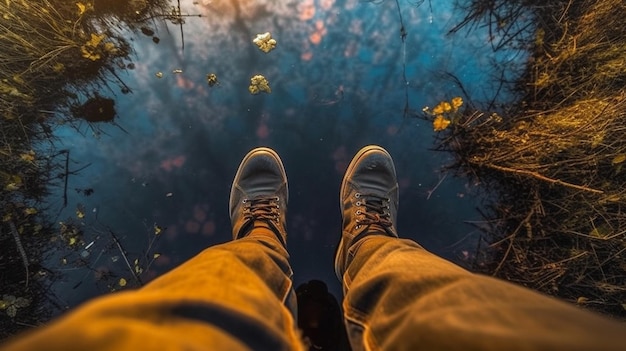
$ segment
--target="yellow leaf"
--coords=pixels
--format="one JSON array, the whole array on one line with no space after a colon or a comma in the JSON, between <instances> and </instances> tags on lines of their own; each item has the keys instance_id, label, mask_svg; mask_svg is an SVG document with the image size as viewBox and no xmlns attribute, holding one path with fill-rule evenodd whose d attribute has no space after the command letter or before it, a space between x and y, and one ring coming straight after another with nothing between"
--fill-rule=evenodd
<instances>
[{"instance_id":1,"label":"yellow leaf","mask_svg":"<svg viewBox=\"0 0 626 351\"><path fill-rule=\"evenodd\" d=\"M120 278L119 282L118 283L120 287L123 287L127 285L127 281L123 278Z\"/></svg>"},{"instance_id":2,"label":"yellow leaf","mask_svg":"<svg viewBox=\"0 0 626 351\"><path fill-rule=\"evenodd\" d=\"M612 163L614 165L622 163L625 161L626 161L626 154L619 154L613 158Z\"/></svg>"},{"instance_id":3,"label":"yellow leaf","mask_svg":"<svg viewBox=\"0 0 626 351\"><path fill-rule=\"evenodd\" d=\"M461 97L454 97L451 102L452 103L452 107L454 111L459 110L457 109L463 105L463 101Z\"/></svg>"},{"instance_id":4,"label":"yellow leaf","mask_svg":"<svg viewBox=\"0 0 626 351\"><path fill-rule=\"evenodd\" d=\"M91 37L89 41L87 41L85 45L93 47L96 48L105 37L105 35L104 34L100 35L92 33L91 32Z\"/></svg>"},{"instance_id":5,"label":"yellow leaf","mask_svg":"<svg viewBox=\"0 0 626 351\"><path fill-rule=\"evenodd\" d=\"M69 241L69 245L71 246L76 244L77 240L75 237L71 237Z\"/></svg>"},{"instance_id":6,"label":"yellow leaf","mask_svg":"<svg viewBox=\"0 0 626 351\"><path fill-rule=\"evenodd\" d=\"M36 208L30 207L32 208L28 208L24 210L24 214L27 216L29 215L36 214L38 212Z\"/></svg>"},{"instance_id":7,"label":"yellow leaf","mask_svg":"<svg viewBox=\"0 0 626 351\"><path fill-rule=\"evenodd\" d=\"M35 159L35 152L31 150L29 152L21 154L20 157L23 161L29 162L33 162Z\"/></svg>"},{"instance_id":8,"label":"yellow leaf","mask_svg":"<svg viewBox=\"0 0 626 351\"><path fill-rule=\"evenodd\" d=\"M444 113L444 109L442 104L439 104L433 108L432 113L437 115L442 114Z\"/></svg>"},{"instance_id":9,"label":"yellow leaf","mask_svg":"<svg viewBox=\"0 0 626 351\"><path fill-rule=\"evenodd\" d=\"M20 187L20 185L15 183L9 183L5 186L5 190L10 191L14 191L19 189Z\"/></svg>"},{"instance_id":10,"label":"yellow leaf","mask_svg":"<svg viewBox=\"0 0 626 351\"><path fill-rule=\"evenodd\" d=\"M57 64L56 62L52 68L54 72L59 73L63 72L65 69L65 68L64 64L57 62Z\"/></svg>"},{"instance_id":11,"label":"yellow leaf","mask_svg":"<svg viewBox=\"0 0 626 351\"><path fill-rule=\"evenodd\" d=\"M156 253L153 255L153 259L156 259L162 255L160 253Z\"/></svg>"},{"instance_id":12,"label":"yellow leaf","mask_svg":"<svg viewBox=\"0 0 626 351\"><path fill-rule=\"evenodd\" d=\"M444 112L450 112L452 109L452 105L451 107L450 103L446 102L442 102L441 104L443 108Z\"/></svg>"},{"instance_id":13,"label":"yellow leaf","mask_svg":"<svg viewBox=\"0 0 626 351\"><path fill-rule=\"evenodd\" d=\"M155 224L154 227L154 229L155 235L159 235L162 231L162 228L159 226Z\"/></svg>"},{"instance_id":14,"label":"yellow leaf","mask_svg":"<svg viewBox=\"0 0 626 351\"><path fill-rule=\"evenodd\" d=\"M76 4L78 8L79 14L78 12L79 16L83 14L86 10L86 5L82 4L84 3L78 2Z\"/></svg>"},{"instance_id":15,"label":"yellow leaf","mask_svg":"<svg viewBox=\"0 0 626 351\"><path fill-rule=\"evenodd\" d=\"M19 84L25 84L25 82L21 76L16 74L16 75L13 76L13 80Z\"/></svg>"},{"instance_id":16,"label":"yellow leaf","mask_svg":"<svg viewBox=\"0 0 626 351\"><path fill-rule=\"evenodd\" d=\"M76 210L76 214L77 218L82 219L85 217L85 213L84 212L81 208L77 208Z\"/></svg>"},{"instance_id":17,"label":"yellow leaf","mask_svg":"<svg viewBox=\"0 0 626 351\"><path fill-rule=\"evenodd\" d=\"M577 302L577 304L584 304L588 302L589 300L588 298L584 297L580 296L582 297L578 297Z\"/></svg>"},{"instance_id":18,"label":"yellow leaf","mask_svg":"<svg viewBox=\"0 0 626 351\"><path fill-rule=\"evenodd\" d=\"M251 78L251 82L249 88L249 92L254 95L259 93L262 92L271 93L271 89L269 85L269 83L265 77L261 75L256 75Z\"/></svg>"},{"instance_id":19,"label":"yellow leaf","mask_svg":"<svg viewBox=\"0 0 626 351\"><path fill-rule=\"evenodd\" d=\"M117 52L117 49L113 43L109 42L108 42L104 44L104 49L105 51L110 53L113 54Z\"/></svg>"},{"instance_id":20,"label":"yellow leaf","mask_svg":"<svg viewBox=\"0 0 626 351\"><path fill-rule=\"evenodd\" d=\"M139 259L135 259L134 264L136 266L137 266L139 261L137 260Z\"/></svg>"},{"instance_id":21,"label":"yellow leaf","mask_svg":"<svg viewBox=\"0 0 626 351\"><path fill-rule=\"evenodd\" d=\"M440 131L441 131L447 128L451 122L451 121L445 118L441 115L438 115L433 122L433 127L435 132Z\"/></svg>"}]
</instances>

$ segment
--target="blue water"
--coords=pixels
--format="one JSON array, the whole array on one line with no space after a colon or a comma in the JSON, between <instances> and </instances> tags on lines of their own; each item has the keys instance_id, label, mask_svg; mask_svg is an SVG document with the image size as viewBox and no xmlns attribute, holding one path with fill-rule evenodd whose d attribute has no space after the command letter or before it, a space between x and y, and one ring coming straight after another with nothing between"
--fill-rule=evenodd
<instances>
[{"instance_id":1,"label":"blue water","mask_svg":"<svg viewBox=\"0 0 626 351\"><path fill-rule=\"evenodd\" d=\"M262 145L274 148L283 159L289 180L288 243L296 286L311 279L323 279L337 297L342 294L331 264L340 233L339 188L343 173L354 153L364 145L374 143L386 147L394 158L400 185L399 236L412 238L435 253L462 264L475 247L479 233L463 221L478 220L476 186L439 170L452 156L432 151L434 132L429 122L403 115L407 83L409 108L417 111L463 93L459 87L440 73L453 72L476 98L488 98L492 92L493 61L523 60L491 52L488 34L481 30L449 36L445 33L465 15L453 9L452 1L432 1L432 13L426 0L420 7L409 1L400 1L401 11L408 34L403 48L396 2L387 0L376 4L351 0L281 1L240 1L237 10L231 1L182 1L183 13L203 15L186 18L183 51L179 27L167 22L158 22L159 45L143 34L128 34L134 41L136 69L117 72L132 90L132 95L103 89L102 94L116 99L117 124L80 125L81 134L67 126L59 126L55 132L60 139L59 147L70 149L73 169L91 163L89 167L69 179L69 203L58 218L75 217L77 205L85 210L83 241L71 249L81 253L92 241L86 263L91 269L53 264L63 255L51 255L49 266L67 277L52 286L62 304L71 307L95 295L120 287L110 283L122 277L133 283L133 279L108 231L114 232L127 252L130 264L148 250L162 255L141 273L144 280L162 274L211 245L231 240L228 199L231 182L242 157L252 148ZM251 76L264 74L273 90L271 94L252 95L247 91ZM278 44L275 50L264 54L252 42L257 33L271 32ZM62 188L49 197L53 207L61 208ZM220 84L209 88L205 78L208 72L217 74ZM107 270L114 275L108 282L94 278ZM163 228L153 246L155 224ZM93 188L91 197L73 190ZM403 57L406 61L406 84L402 77Z\"/></svg>"}]
</instances>

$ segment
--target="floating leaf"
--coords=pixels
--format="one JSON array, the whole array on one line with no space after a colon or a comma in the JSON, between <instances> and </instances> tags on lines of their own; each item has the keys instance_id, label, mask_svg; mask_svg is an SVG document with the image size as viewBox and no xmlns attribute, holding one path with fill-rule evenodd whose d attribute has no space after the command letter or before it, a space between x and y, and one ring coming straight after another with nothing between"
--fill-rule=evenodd
<instances>
[{"instance_id":1,"label":"floating leaf","mask_svg":"<svg viewBox=\"0 0 626 351\"><path fill-rule=\"evenodd\" d=\"M24 213L26 216L31 215L38 213L37 209L32 207L28 208L27 207L24 211Z\"/></svg>"},{"instance_id":2,"label":"floating leaf","mask_svg":"<svg viewBox=\"0 0 626 351\"><path fill-rule=\"evenodd\" d=\"M127 280L126 282L125 278L120 278L118 283L120 287L123 287L127 285Z\"/></svg>"},{"instance_id":3,"label":"floating leaf","mask_svg":"<svg viewBox=\"0 0 626 351\"><path fill-rule=\"evenodd\" d=\"M451 121L445 118L441 115L439 115L434 119L433 123L433 127L435 132L441 131L445 129L450 125Z\"/></svg>"},{"instance_id":4,"label":"floating leaf","mask_svg":"<svg viewBox=\"0 0 626 351\"><path fill-rule=\"evenodd\" d=\"M451 101L452 107L454 111L459 110L457 109L463 105L463 101L461 97L454 97Z\"/></svg>"},{"instance_id":5,"label":"floating leaf","mask_svg":"<svg viewBox=\"0 0 626 351\"><path fill-rule=\"evenodd\" d=\"M208 73L206 77L208 85L211 87L212 87L219 84L216 74L212 73Z\"/></svg>"},{"instance_id":6,"label":"floating leaf","mask_svg":"<svg viewBox=\"0 0 626 351\"><path fill-rule=\"evenodd\" d=\"M253 43L257 45L261 51L267 53L274 49L277 43L275 39L272 38L270 33L268 32L261 34L257 34L256 38L254 40L253 38Z\"/></svg>"},{"instance_id":7,"label":"floating leaf","mask_svg":"<svg viewBox=\"0 0 626 351\"><path fill-rule=\"evenodd\" d=\"M158 78L162 78L163 77L163 73L162 72L158 72L154 75Z\"/></svg>"},{"instance_id":8,"label":"floating leaf","mask_svg":"<svg viewBox=\"0 0 626 351\"><path fill-rule=\"evenodd\" d=\"M160 257L162 255L160 253L156 253L153 255L153 259L156 259Z\"/></svg>"},{"instance_id":9,"label":"floating leaf","mask_svg":"<svg viewBox=\"0 0 626 351\"><path fill-rule=\"evenodd\" d=\"M251 82L249 88L249 92L254 95L258 94L261 92L271 93L271 88L269 87L269 83L265 77L261 75L256 75L251 78Z\"/></svg>"},{"instance_id":10,"label":"floating leaf","mask_svg":"<svg viewBox=\"0 0 626 351\"><path fill-rule=\"evenodd\" d=\"M77 218L82 219L85 217L85 213L83 208L80 205L76 210L76 214Z\"/></svg>"},{"instance_id":11,"label":"floating leaf","mask_svg":"<svg viewBox=\"0 0 626 351\"><path fill-rule=\"evenodd\" d=\"M77 242L77 238L75 237L71 237L69 240L69 245L72 246L76 244Z\"/></svg>"},{"instance_id":12,"label":"floating leaf","mask_svg":"<svg viewBox=\"0 0 626 351\"><path fill-rule=\"evenodd\" d=\"M162 228L159 226L155 224L154 225L154 231L155 235L159 235L162 232Z\"/></svg>"}]
</instances>

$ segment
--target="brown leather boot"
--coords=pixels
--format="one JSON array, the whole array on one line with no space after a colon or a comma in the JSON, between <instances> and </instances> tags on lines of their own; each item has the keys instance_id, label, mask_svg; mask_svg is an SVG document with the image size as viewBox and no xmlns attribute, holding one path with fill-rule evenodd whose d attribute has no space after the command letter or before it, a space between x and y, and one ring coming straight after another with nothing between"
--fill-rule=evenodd
<instances>
[{"instance_id":1,"label":"brown leather boot","mask_svg":"<svg viewBox=\"0 0 626 351\"><path fill-rule=\"evenodd\" d=\"M288 198L288 187L286 173L280 157L274 150L264 147L260 147L252 150L244 157L237 171L231 188L229 209L233 233L233 239L239 239L249 234L255 228L265 228L270 230L282 244L286 246L286 214ZM267 232L267 230L262 230L258 232Z\"/></svg>"},{"instance_id":2,"label":"brown leather boot","mask_svg":"<svg viewBox=\"0 0 626 351\"><path fill-rule=\"evenodd\" d=\"M370 145L362 148L353 158L347 169L341 186L340 197L343 222L341 239L335 255L335 272L341 282L346 268L349 248L359 240L370 235L386 235L398 238L396 224L398 201L398 187L395 169L392 158L388 152L380 146Z\"/></svg>"}]
</instances>

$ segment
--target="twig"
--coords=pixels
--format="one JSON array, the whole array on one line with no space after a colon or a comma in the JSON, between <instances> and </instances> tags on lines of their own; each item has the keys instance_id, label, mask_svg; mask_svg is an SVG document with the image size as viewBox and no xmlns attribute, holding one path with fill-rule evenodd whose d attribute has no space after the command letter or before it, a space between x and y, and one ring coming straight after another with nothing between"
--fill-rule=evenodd
<instances>
[{"instance_id":1,"label":"twig","mask_svg":"<svg viewBox=\"0 0 626 351\"><path fill-rule=\"evenodd\" d=\"M122 246L120 242L114 233L109 228L109 232L111 235L127 265L131 273L136 280L140 285L144 285L143 284L140 278L133 269Z\"/></svg>"},{"instance_id":2,"label":"twig","mask_svg":"<svg viewBox=\"0 0 626 351\"><path fill-rule=\"evenodd\" d=\"M25 269L26 275L25 288L29 287L28 286L29 280L29 267L28 260L27 256L20 239L19 234L13 222L9 220L9 224L11 232L13 236L19 252Z\"/></svg>"},{"instance_id":3,"label":"twig","mask_svg":"<svg viewBox=\"0 0 626 351\"><path fill-rule=\"evenodd\" d=\"M527 175L550 183L560 185L571 188L579 190L586 191L598 194L603 194L604 191L587 187L586 186L578 185L567 182L557 179L550 178L542 175L536 172L529 171L500 166L491 164L486 164L487 167L498 170L511 173Z\"/></svg>"},{"instance_id":4,"label":"twig","mask_svg":"<svg viewBox=\"0 0 626 351\"><path fill-rule=\"evenodd\" d=\"M447 177L447 173L445 173L439 180L437 184L430 190L427 191L428 194L426 199L429 200L431 196L442 183L445 179Z\"/></svg>"}]
</instances>

